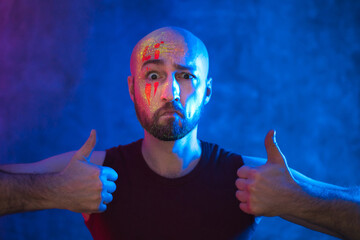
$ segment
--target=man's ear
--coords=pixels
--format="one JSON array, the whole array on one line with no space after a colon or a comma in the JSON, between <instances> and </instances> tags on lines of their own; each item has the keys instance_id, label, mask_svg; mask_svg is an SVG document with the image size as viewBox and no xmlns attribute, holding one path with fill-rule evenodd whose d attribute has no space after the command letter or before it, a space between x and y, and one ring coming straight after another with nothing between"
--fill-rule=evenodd
<instances>
[{"instance_id":1,"label":"man's ear","mask_svg":"<svg viewBox=\"0 0 360 240\"><path fill-rule=\"evenodd\" d=\"M132 76L128 76L128 88L130 96L133 102L134 102L134 77Z\"/></svg>"},{"instance_id":2,"label":"man's ear","mask_svg":"<svg viewBox=\"0 0 360 240\"><path fill-rule=\"evenodd\" d=\"M206 94L205 98L204 103L205 101L205 105L209 102L212 94L212 78L208 78L206 81L206 89L205 96Z\"/></svg>"}]
</instances>

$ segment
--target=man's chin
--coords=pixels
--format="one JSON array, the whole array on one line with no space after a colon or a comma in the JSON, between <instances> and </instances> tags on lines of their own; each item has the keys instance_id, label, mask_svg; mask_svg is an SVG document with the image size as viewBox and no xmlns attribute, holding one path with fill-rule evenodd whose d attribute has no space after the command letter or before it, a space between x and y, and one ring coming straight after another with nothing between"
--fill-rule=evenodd
<instances>
[{"instance_id":1,"label":"man's chin","mask_svg":"<svg viewBox=\"0 0 360 240\"><path fill-rule=\"evenodd\" d=\"M156 137L158 140L168 142L175 141L180 139L182 138L179 138L171 136L160 136L162 137L153 136Z\"/></svg>"},{"instance_id":2,"label":"man's chin","mask_svg":"<svg viewBox=\"0 0 360 240\"><path fill-rule=\"evenodd\" d=\"M181 134L170 132L172 133L167 132L151 131L149 133L154 137L162 141L175 141L180 139L187 135L185 134Z\"/></svg>"},{"instance_id":3,"label":"man's chin","mask_svg":"<svg viewBox=\"0 0 360 240\"><path fill-rule=\"evenodd\" d=\"M187 135L187 132L182 129L178 127L180 126L174 126L173 121L172 124L158 124L148 129L148 133L149 133L154 137L162 141L175 141L181 139Z\"/></svg>"}]
</instances>

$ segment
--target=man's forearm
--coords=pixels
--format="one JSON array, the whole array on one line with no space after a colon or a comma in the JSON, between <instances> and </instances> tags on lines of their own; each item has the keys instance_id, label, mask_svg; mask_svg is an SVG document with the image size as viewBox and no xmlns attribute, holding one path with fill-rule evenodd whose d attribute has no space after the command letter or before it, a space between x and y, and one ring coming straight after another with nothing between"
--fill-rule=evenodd
<instances>
[{"instance_id":1,"label":"man's forearm","mask_svg":"<svg viewBox=\"0 0 360 240\"><path fill-rule=\"evenodd\" d=\"M29 164L4 165L0 166L0 215L19 212L54 208L61 209L66 209L74 212L85 213L94 213L101 212L106 210L106 204L110 203L113 199L112 194L116 189L117 174L112 168L101 166L105 157L105 152L100 152L93 157L93 162L88 161L91 157L96 141L96 131L92 130L88 139L82 147L77 151L58 155L44 160L37 163ZM97 163L101 165L93 164Z\"/></svg>"},{"instance_id":2,"label":"man's forearm","mask_svg":"<svg viewBox=\"0 0 360 240\"><path fill-rule=\"evenodd\" d=\"M53 183L55 176L54 174L17 174L7 173L0 170L0 215L26 211L38 210L45 209L53 208L55 207L53 202L54 198L54 194Z\"/></svg>"},{"instance_id":3,"label":"man's forearm","mask_svg":"<svg viewBox=\"0 0 360 240\"><path fill-rule=\"evenodd\" d=\"M240 167L237 172L238 178L235 183L237 190L235 195L240 202L239 207L244 212L258 216L280 216L285 219L312 229L346 239L360 239L360 191L359 187L351 188L345 188L313 180L288 167L285 156L281 152L276 142L275 133L272 129L265 137L265 145L268 157L262 161L252 157L243 157L245 166ZM254 166L246 162L261 162Z\"/></svg>"},{"instance_id":4,"label":"man's forearm","mask_svg":"<svg viewBox=\"0 0 360 240\"><path fill-rule=\"evenodd\" d=\"M288 216L282 216L286 219L298 219L306 222L313 226L317 226L326 231L332 232L334 236L339 236L346 239L360 239L360 233L359 229L360 225L360 191L359 187L349 188L345 188L323 183L304 177L295 176L297 182L303 190L297 194L297 200L295 200L291 212Z\"/></svg>"}]
</instances>

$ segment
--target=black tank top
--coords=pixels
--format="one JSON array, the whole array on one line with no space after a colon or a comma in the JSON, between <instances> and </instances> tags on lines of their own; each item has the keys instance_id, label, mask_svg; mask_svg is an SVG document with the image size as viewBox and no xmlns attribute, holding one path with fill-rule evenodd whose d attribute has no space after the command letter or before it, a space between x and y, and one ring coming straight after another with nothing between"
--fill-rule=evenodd
<instances>
[{"instance_id":1,"label":"black tank top","mask_svg":"<svg viewBox=\"0 0 360 240\"><path fill-rule=\"evenodd\" d=\"M220 239L250 239L255 226L254 216L246 214L239 209L239 203L235 196L236 189L235 184L237 169L243 165L241 156L223 150L217 145L201 141L202 154L199 162L191 172L180 178L171 179L160 176L151 170L146 163L141 152L142 139L128 145L115 147L107 150L104 165L112 168L120 175L116 182L117 188L113 195L113 200L108 206L107 210L102 213L91 214L89 219L85 222L94 239L120 239L124 240L131 239L182 239Z\"/></svg>"}]
</instances>

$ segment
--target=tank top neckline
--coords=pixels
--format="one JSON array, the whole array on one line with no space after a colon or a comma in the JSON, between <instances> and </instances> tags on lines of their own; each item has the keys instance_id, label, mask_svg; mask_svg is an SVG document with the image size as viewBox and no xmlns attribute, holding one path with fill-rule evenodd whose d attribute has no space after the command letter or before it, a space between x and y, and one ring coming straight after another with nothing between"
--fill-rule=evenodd
<instances>
[{"instance_id":1,"label":"tank top neckline","mask_svg":"<svg viewBox=\"0 0 360 240\"><path fill-rule=\"evenodd\" d=\"M192 180L194 178L199 175L204 167L205 163L204 157L205 155L205 144L204 142L200 140L201 146L201 152L200 159L196 165L190 172L183 176L175 178L168 178L160 175L155 172L149 167L144 158L141 149L143 138L138 141L137 147L138 151L136 151L138 155L139 156L135 159L139 159L137 163L140 169L143 169L144 174L153 181L156 181L165 184L173 185L182 184Z\"/></svg>"}]
</instances>

